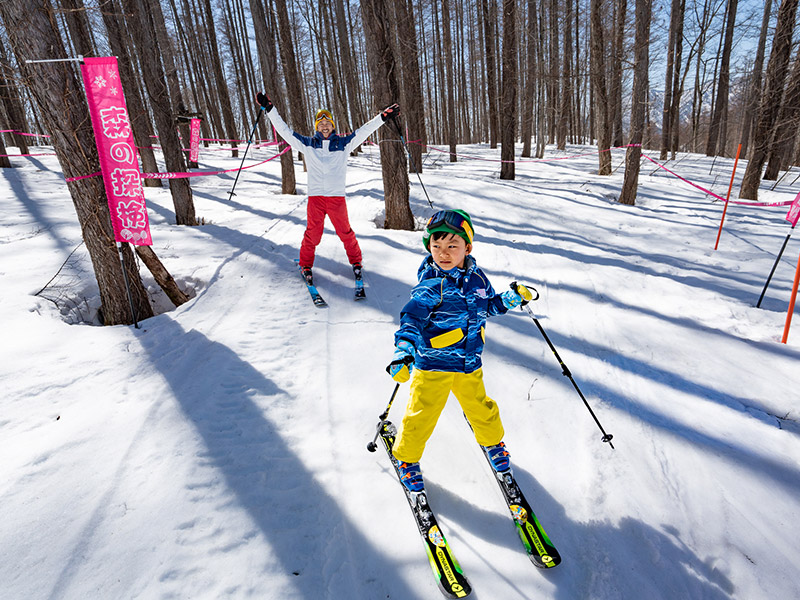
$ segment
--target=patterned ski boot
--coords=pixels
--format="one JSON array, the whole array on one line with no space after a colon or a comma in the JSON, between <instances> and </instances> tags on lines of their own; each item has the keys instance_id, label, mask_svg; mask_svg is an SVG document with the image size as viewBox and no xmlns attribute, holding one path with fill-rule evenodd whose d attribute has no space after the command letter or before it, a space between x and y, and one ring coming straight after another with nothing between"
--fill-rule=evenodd
<instances>
[{"instance_id":1,"label":"patterned ski boot","mask_svg":"<svg viewBox=\"0 0 800 600\"><path fill-rule=\"evenodd\" d=\"M301 269L302 275L306 281L308 285L313 285L313 280L312 271L310 267L306 267Z\"/></svg>"},{"instance_id":2,"label":"patterned ski boot","mask_svg":"<svg viewBox=\"0 0 800 600\"><path fill-rule=\"evenodd\" d=\"M420 492L424 491L424 484L420 470L420 466L418 462L411 463L399 462L398 466L400 475L400 480L407 489L412 492Z\"/></svg>"},{"instance_id":3,"label":"patterned ski boot","mask_svg":"<svg viewBox=\"0 0 800 600\"><path fill-rule=\"evenodd\" d=\"M510 462L510 455L505 446L504 442L501 441L499 444L492 446L484 447L487 455L494 469L498 473L503 473L509 471L511 467Z\"/></svg>"}]
</instances>

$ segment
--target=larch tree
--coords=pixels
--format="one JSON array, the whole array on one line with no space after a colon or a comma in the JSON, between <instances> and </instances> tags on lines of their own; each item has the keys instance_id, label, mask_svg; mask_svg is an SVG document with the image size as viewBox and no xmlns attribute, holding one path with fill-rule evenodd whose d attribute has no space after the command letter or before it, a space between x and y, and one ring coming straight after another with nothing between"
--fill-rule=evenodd
<instances>
[{"instance_id":1,"label":"larch tree","mask_svg":"<svg viewBox=\"0 0 800 600\"><path fill-rule=\"evenodd\" d=\"M366 40L366 48L372 83L374 104L377 111L396 102L400 95L398 76L399 66L390 43L392 10L388 5L389 0L360 0ZM387 123L379 129L380 151L384 190L385 210L386 214L385 229L414 230L414 220L409 203L409 184L406 155L394 126L402 129L402 125L397 117L393 124Z\"/></svg>"},{"instance_id":2,"label":"larch tree","mask_svg":"<svg viewBox=\"0 0 800 600\"><path fill-rule=\"evenodd\" d=\"M775 133L775 128L781 106L792 46L792 37L799 0L782 0L778 13L775 35L768 63L764 88L760 101L753 134L753 149L744 174L740 191L740 198L757 200L762 171L770 150Z\"/></svg>"},{"instance_id":3,"label":"larch tree","mask_svg":"<svg viewBox=\"0 0 800 600\"><path fill-rule=\"evenodd\" d=\"M152 316L153 312L129 244L116 245L103 180L99 177L90 177L73 181L69 179L100 171L100 164L83 88L71 63L65 62L26 63L33 59L66 59L66 51L56 22L55 13L50 0L3 0L0 4L0 13L24 82L37 106L66 179L98 285L102 304L102 322L107 325L133 323L135 319L131 311L131 302L138 320ZM131 296L130 303L126 289L126 275Z\"/></svg>"},{"instance_id":4,"label":"larch tree","mask_svg":"<svg viewBox=\"0 0 800 600\"><path fill-rule=\"evenodd\" d=\"M518 57L516 27L517 25L516 0L503 0L503 38L502 61L501 106L500 139L501 143L501 160L500 179L515 180L515 147L518 115L517 104L518 70Z\"/></svg>"},{"instance_id":5,"label":"larch tree","mask_svg":"<svg viewBox=\"0 0 800 600\"><path fill-rule=\"evenodd\" d=\"M251 15L261 70L263 84L265 93L269 96L277 110L282 114L286 114L287 103L282 92L283 88L278 78L277 71L277 61L278 61L273 32L269 28L262 0L249 0ZM282 194L296 194L296 180L292 152L288 151L282 154L280 160L282 176Z\"/></svg>"},{"instance_id":6,"label":"larch tree","mask_svg":"<svg viewBox=\"0 0 800 600\"><path fill-rule=\"evenodd\" d=\"M635 15L634 73L632 97L629 147L626 152L625 171L619 202L626 205L634 205L637 196L643 137L645 126L645 117L649 104L647 96L648 84L650 29L650 24L652 13L652 0L636 0Z\"/></svg>"},{"instance_id":7,"label":"larch tree","mask_svg":"<svg viewBox=\"0 0 800 600\"><path fill-rule=\"evenodd\" d=\"M706 156L725 155L727 119L729 100L730 76L730 61L737 10L739 0L728 0L728 7L720 69L718 82L716 99L710 125L706 151Z\"/></svg>"},{"instance_id":8,"label":"larch tree","mask_svg":"<svg viewBox=\"0 0 800 600\"><path fill-rule=\"evenodd\" d=\"M611 175L611 156L609 151L611 142L612 130L608 88L605 71L605 44L604 25L603 21L605 0L591 0L590 14L591 32L591 46L590 50L592 87L594 99L593 104L596 126L599 166L598 175Z\"/></svg>"},{"instance_id":9,"label":"larch tree","mask_svg":"<svg viewBox=\"0 0 800 600\"><path fill-rule=\"evenodd\" d=\"M129 24L129 31L132 35L142 71L167 170L171 172L186 172L186 165L177 132L175 116L173 112L161 59L153 59L160 56L155 30L150 13L144 0L122 0ZM175 213L176 223L180 225L193 225L197 223L191 188L186 178L171 178L169 182Z\"/></svg>"}]
</instances>

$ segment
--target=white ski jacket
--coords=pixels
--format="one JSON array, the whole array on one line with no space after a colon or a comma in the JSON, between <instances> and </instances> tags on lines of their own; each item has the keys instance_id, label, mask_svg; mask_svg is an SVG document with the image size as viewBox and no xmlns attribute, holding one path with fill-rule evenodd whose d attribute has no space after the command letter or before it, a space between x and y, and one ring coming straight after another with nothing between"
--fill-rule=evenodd
<instances>
[{"instance_id":1,"label":"white ski jacket","mask_svg":"<svg viewBox=\"0 0 800 600\"><path fill-rule=\"evenodd\" d=\"M338 135L335 131L326 139L317 131L314 136L304 136L291 130L274 107L267 113L276 130L287 143L296 151L304 154L308 171L308 196L345 196L347 161L350 152L363 142L384 123L379 114L352 133L344 136Z\"/></svg>"}]
</instances>

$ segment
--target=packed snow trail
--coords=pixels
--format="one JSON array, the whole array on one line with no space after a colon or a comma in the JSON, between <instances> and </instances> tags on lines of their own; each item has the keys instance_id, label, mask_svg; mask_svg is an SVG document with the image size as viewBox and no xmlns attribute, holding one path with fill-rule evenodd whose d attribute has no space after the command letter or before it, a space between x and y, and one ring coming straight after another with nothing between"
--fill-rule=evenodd
<instances>
[{"instance_id":1,"label":"packed snow trail","mask_svg":"<svg viewBox=\"0 0 800 600\"><path fill-rule=\"evenodd\" d=\"M7 519L0 533L0 598L206 598L418 600L440 597L401 491L386 456L365 450L395 384L383 370L391 356L394 330L423 255L419 232L383 230L381 167L371 151L351 160L348 208L364 254L367 300L353 301L353 275L337 236L327 227L315 266L315 281L330 307L314 309L293 264L306 220L304 197L280 195L279 165L248 171L230 199L231 176L192 182L201 227L175 227L168 190L146 188L156 252L181 285L194 291L190 303L133 327L90 327L61 321L96 302L84 248L75 253L44 297L32 295L54 275L81 237L55 158L25 162L0 177L0 298L7 344L0 346L0 383L5 391L0 426L0 504ZM543 573L526 558L497 485L454 400L447 405L421 461L430 501L478 599L798 598L799 545L792 526L800 516L800 401L796 388L797 342L778 344L792 273L782 262L760 311L753 307L785 233L782 210L730 207L719 251L711 251L720 209L661 175L643 175L637 207L619 207L612 198L623 176L597 177L595 157L518 166L516 182L499 181L495 162L428 163L422 176L436 208L462 207L476 222L475 256L500 292L513 280L534 284L543 296L532 307L616 445L610 450L530 319L519 311L489 321L484 359L487 390L500 406L516 476L564 563ZM680 172L711 187L706 158L691 155ZM412 209L420 220L430 214L427 200L412 180ZM403 385L389 418L400 421L408 389ZM207 166L226 167L231 161L218 152ZM497 152L476 145L467 152L493 157Z\"/></svg>"}]
</instances>

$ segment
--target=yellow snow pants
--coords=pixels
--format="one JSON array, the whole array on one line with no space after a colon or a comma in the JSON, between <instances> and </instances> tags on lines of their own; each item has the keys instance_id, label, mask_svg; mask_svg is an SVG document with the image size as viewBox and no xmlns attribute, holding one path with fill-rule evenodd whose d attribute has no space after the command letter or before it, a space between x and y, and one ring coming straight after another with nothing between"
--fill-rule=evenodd
<instances>
[{"instance_id":1,"label":"yellow snow pants","mask_svg":"<svg viewBox=\"0 0 800 600\"><path fill-rule=\"evenodd\" d=\"M393 455L399 460L405 462L418 462L452 391L473 429L477 442L484 446L496 445L502 441L504 432L497 405L486 393L483 381L482 368L468 374L456 372L427 371L415 369L412 376L410 388L410 396L397 438L393 447Z\"/></svg>"}]
</instances>

